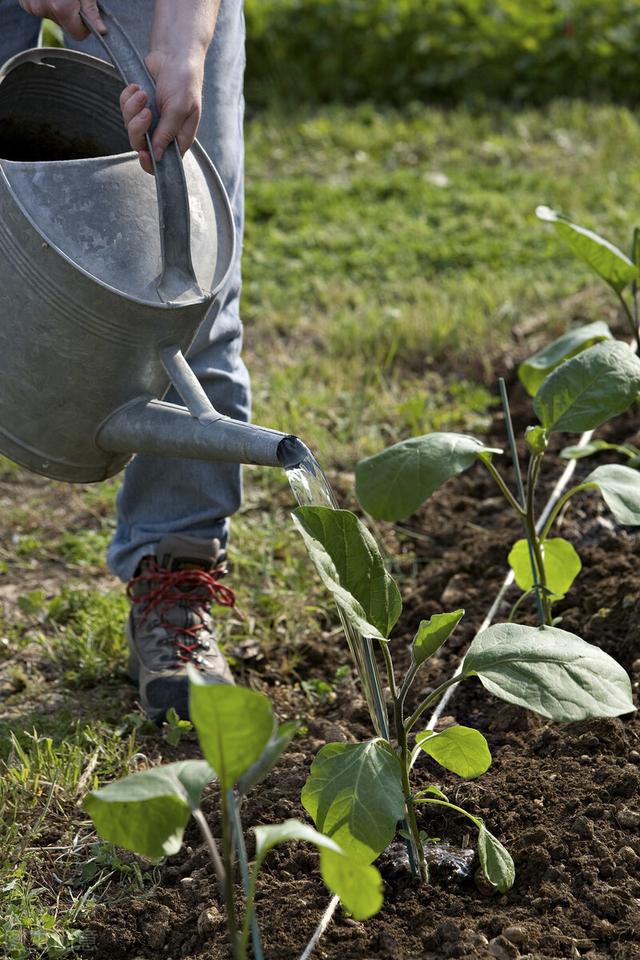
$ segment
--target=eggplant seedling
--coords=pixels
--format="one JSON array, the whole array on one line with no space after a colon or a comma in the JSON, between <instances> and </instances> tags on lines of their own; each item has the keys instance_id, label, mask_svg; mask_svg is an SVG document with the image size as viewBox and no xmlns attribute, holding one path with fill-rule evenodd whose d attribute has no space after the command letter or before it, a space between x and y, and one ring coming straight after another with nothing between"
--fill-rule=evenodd
<instances>
[{"instance_id":1,"label":"eggplant seedling","mask_svg":"<svg viewBox=\"0 0 640 960\"><path fill-rule=\"evenodd\" d=\"M269 698L252 690L229 685L204 683L194 667L190 671L190 714L205 759L181 761L137 772L91 792L83 803L101 837L154 861L176 854L181 848L187 823L192 816L199 828L212 861L226 915L231 954L234 960L245 960L250 933L254 938L254 957L260 949L254 907L257 879L267 853L277 845L289 841L307 841L319 849L322 880L356 919L364 919L377 912L382 904L382 881L376 868L353 859L336 841L294 818L278 824L255 827L255 858L253 867L246 879L244 912L239 915L234 890L234 846L241 844L244 851L244 838L238 835L240 801L275 765L296 732L296 722L277 725ZM222 831L221 850L202 811L202 796L206 785L218 780Z\"/></svg>"},{"instance_id":2,"label":"eggplant seedling","mask_svg":"<svg viewBox=\"0 0 640 960\"><path fill-rule=\"evenodd\" d=\"M580 493L598 491L620 525L640 525L640 473L627 465L611 464L598 466L560 498L541 528L536 517L536 496L541 470L551 436L561 433L580 433L590 431L630 408L640 393L640 360L624 342L602 337L604 331L595 324L564 336L560 349L557 342L544 358L532 358L523 377L533 385L544 367L551 368L536 386L533 408L540 422L524 432L529 461L522 498L511 490L493 461L502 451L471 436L448 433L434 433L405 440L357 464L356 493L363 508L375 518L395 521L408 518L445 482L479 462L489 473L508 504L523 525L525 537L515 543L508 556L517 583L526 595L537 594L542 623L553 625L552 604L567 593L580 570L581 561L573 545L563 537L550 537L556 519L569 500Z\"/></svg>"},{"instance_id":3,"label":"eggplant seedling","mask_svg":"<svg viewBox=\"0 0 640 960\"><path fill-rule=\"evenodd\" d=\"M568 217L544 205L536 207L536 214L540 220L553 224L558 234L576 256L589 266L593 272L606 282L616 297L631 336L636 342L640 351L640 314L638 300L638 283L640 279L640 228L635 227L632 237L629 256L612 243L594 232L577 224ZM626 291L630 289L630 301Z\"/></svg>"},{"instance_id":4,"label":"eggplant seedling","mask_svg":"<svg viewBox=\"0 0 640 960\"><path fill-rule=\"evenodd\" d=\"M640 227L633 231L630 256L597 234L573 222L567 217L541 205L535 212L541 220L553 224L558 234L574 253L605 281L616 297L631 336L636 341L636 351L640 350L638 283L640 279ZM534 397L547 374L571 357L597 342L613 338L606 322L597 321L588 325L575 328L542 349L519 366L518 375L528 393ZM564 459L581 459L603 451L615 452L627 461L627 467L640 468L640 450L632 443L613 444L601 439L590 439L582 443L565 447L560 454Z\"/></svg>"},{"instance_id":5,"label":"eggplant seedling","mask_svg":"<svg viewBox=\"0 0 640 960\"><path fill-rule=\"evenodd\" d=\"M476 676L487 690L509 703L521 705L555 721L568 722L593 717L614 717L634 710L628 674L611 657L573 634L549 625L539 628L508 623L494 625L475 637L462 663L460 672L420 699L412 709L406 707L419 671L446 641L463 616L463 609L438 614L421 622L411 645L411 664L400 683L395 674L390 636L403 608L398 586L386 569L374 538L353 513L321 507L300 507L292 517L324 585L331 592L340 612L367 643L378 645L386 668L391 735L388 740L380 736L362 743L331 743L319 750L302 793L302 803L319 830L336 840L345 852L364 865L372 863L392 840L402 820L423 880L429 877L418 814L420 807L440 806L470 819L478 829L478 855L486 878L502 892L514 884L515 868L508 851L476 815L451 802L436 784L417 790L411 786L411 773L418 757L426 754L432 761L466 779L481 776L490 767L491 755L485 736L474 728L458 725L439 731L421 729L420 720L450 686ZM475 440L461 447L436 435L439 455L427 463L449 467L455 449L458 467L486 450ZM387 477L390 495L403 488L397 463L393 482Z\"/></svg>"}]
</instances>

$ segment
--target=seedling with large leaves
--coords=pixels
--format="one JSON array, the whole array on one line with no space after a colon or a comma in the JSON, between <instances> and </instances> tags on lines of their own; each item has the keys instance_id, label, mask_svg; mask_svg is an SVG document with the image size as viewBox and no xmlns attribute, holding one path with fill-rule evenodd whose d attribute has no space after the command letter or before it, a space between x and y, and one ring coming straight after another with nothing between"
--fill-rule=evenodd
<instances>
[{"instance_id":1,"label":"seedling with large leaves","mask_svg":"<svg viewBox=\"0 0 640 960\"><path fill-rule=\"evenodd\" d=\"M638 298L638 284L640 277L640 227L633 231L630 256L600 236L545 206L541 206L535 211L541 220L553 224L557 232L577 256L605 281L616 296L631 335L636 345L636 352L640 352L640 306ZM530 395L534 397L546 376L562 363L597 342L613 339L608 325L601 320L573 329L519 365L518 372L519 378ZM630 442L618 444L599 439L588 438L585 442L565 447L560 454L567 459L581 459L603 451L612 451L625 458L629 467L640 468L640 449Z\"/></svg>"},{"instance_id":2,"label":"seedling with large leaves","mask_svg":"<svg viewBox=\"0 0 640 960\"><path fill-rule=\"evenodd\" d=\"M417 674L447 640L463 616L463 609L442 613L420 623L411 646L411 664L400 684L393 665L390 634L401 612L400 594L368 529L350 512L322 507L299 507L294 514L295 524L322 579L351 625L362 633L363 643L378 644L386 668L389 692L390 737L376 737L363 743L332 743L322 748L314 759L301 799L318 829L338 842L344 851L361 864L370 865L389 843L403 820L423 880L429 877L417 812L435 805L467 817L478 829L478 855L487 880L503 892L514 884L514 864L507 850L476 815L452 803L436 785L416 791L411 787L411 771L421 755L466 780L483 775L492 763L486 737L476 730L459 724L441 730L421 729L420 721L426 710L437 702L448 687L476 676L487 690L506 701L526 707L550 719L566 723L591 717L617 716L633 710L630 681L624 670L608 655L573 634L551 626L535 627L500 623L475 636L458 673L424 697L410 711L407 706ZM445 478L446 451L449 451L451 476L478 458L485 463L492 452L476 441L439 434L426 445L427 457L418 443L405 448L394 471L386 461L384 477L393 478L393 492L403 498L403 511L416 502L417 494L403 472L410 469L421 489L435 489ZM391 499L385 496L385 484L378 476L373 486L376 505L386 513ZM430 455L438 458L435 471L429 471Z\"/></svg>"},{"instance_id":3,"label":"seedling with large leaves","mask_svg":"<svg viewBox=\"0 0 640 960\"><path fill-rule=\"evenodd\" d=\"M560 339L519 368L522 381L535 393L533 405L540 424L529 427L524 435L529 456L526 486L521 497L509 487L493 461L502 451L485 446L476 438L443 432L407 439L357 464L356 491L361 505L375 518L396 521L412 515L444 482L479 462L490 474L511 508L522 522L525 536L514 544L508 556L517 583L526 596L536 593L544 622L552 625L552 604L567 593L581 569L581 561L572 544L560 537L549 537L559 512L571 498L582 492L598 492L620 525L640 525L640 473L628 465L604 465L596 468L584 480L567 491L558 502L544 525L536 522L536 492L549 439L555 434L588 432L630 408L640 394L640 360L627 345L606 335L604 325L592 324Z\"/></svg>"},{"instance_id":4,"label":"seedling with large leaves","mask_svg":"<svg viewBox=\"0 0 640 960\"><path fill-rule=\"evenodd\" d=\"M306 841L318 848L322 879L357 919L365 919L378 911L382 903L382 881L376 868L353 856L334 839L297 820L255 828L256 858L248 880L243 918L238 913L234 889L234 845L244 840L233 833L240 828L239 807L243 796L270 772L296 733L296 722L277 725L269 698L254 691L229 685L204 683L194 668L190 675L190 714L205 759L182 761L134 773L88 794L84 805L101 837L154 861L179 852L187 824L192 816L198 825L212 859L226 913L231 952L234 960L246 959L249 936L255 922L254 900L259 872L268 852L281 842ZM201 809L204 788L218 780L222 828L222 848L221 852Z\"/></svg>"},{"instance_id":5,"label":"seedling with large leaves","mask_svg":"<svg viewBox=\"0 0 640 960\"><path fill-rule=\"evenodd\" d=\"M572 221L569 217L542 204L536 208L536 214L540 220L553 224L558 234L576 256L589 266L600 278L604 280L615 295L621 308L631 336L638 344L640 340L640 314L638 306L638 282L640 278L640 228L635 228L632 237L629 256L612 243L594 232ZM630 291L631 303L626 292Z\"/></svg>"}]
</instances>

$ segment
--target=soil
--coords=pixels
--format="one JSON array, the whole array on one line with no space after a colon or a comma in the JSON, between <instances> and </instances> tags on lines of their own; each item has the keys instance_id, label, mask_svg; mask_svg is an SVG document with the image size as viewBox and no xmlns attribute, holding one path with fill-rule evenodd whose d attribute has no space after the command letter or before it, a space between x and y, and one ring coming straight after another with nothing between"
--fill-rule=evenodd
<instances>
[{"instance_id":1,"label":"soil","mask_svg":"<svg viewBox=\"0 0 640 960\"><path fill-rule=\"evenodd\" d=\"M314 954L319 960L441 958L484 960L584 958L590 960L637 960L640 956L640 720L637 715L561 726L491 698L476 681L459 686L441 723L460 722L479 728L489 740L494 760L489 772L476 781L464 782L438 768L417 767L418 782L435 782L454 800L481 816L512 853L518 873L514 888L505 895L494 894L478 875L476 858L464 869L476 842L467 822L453 815L423 817L422 826L445 847L434 847L430 884L418 887L388 853L378 862L385 881L385 904L379 915L361 924L338 910ZM463 604L468 614L445 650L425 669L422 692L447 678L486 614L504 578L508 549L521 533L489 480L478 466L440 490L417 516L404 526L378 528L391 548L400 583L412 583L394 647L400 660L420 618ZM177 960L225 960L229 956L223 918L206 852L193 824L182 852L160 867L161 883L148 895L125 905L101 906L87 929L95 942L95 955L116 960L165 956ZM585 566L568 597L555 608L563 627L602 647L630 671L636 692L640 683L640 535L616 527L597 497L584 494L564 516L560 532L574 543ZM270 693L281 719L303 717L307 728L267 780L248 798L242 815L246 825L275 822L291 816L306 818L298 800L312 757L325 742L371 736L367 713L352 679L337 684L334 696L311 706L298 688L282 686L262 661L249 673L252 684ZM257 907L267 958L298 958L331 897L319 879L315 852L301 845L289 845L270 853L260 885ZM320 679L328 648L319 629L318 646L310 645L300 673ZM629 440L635 432L635 412L619 419L605 437ZM526 427L529 404L512 384L517 433ZM188 740L173 751L163 748L164 761L197 754L196 744ZM220 835L214 788L204 804L215 834ZM343 643L331 655L331 677L340 662L347 662ZM489 440L504 446L501 418L497 416ZM504 620L519 591L511 589L497 617ZM548 489L565 462L550 458ZM606 457L578 462L578 478ZM533 609L522 612L533 623Z\"/></svg>"}]
</instances>

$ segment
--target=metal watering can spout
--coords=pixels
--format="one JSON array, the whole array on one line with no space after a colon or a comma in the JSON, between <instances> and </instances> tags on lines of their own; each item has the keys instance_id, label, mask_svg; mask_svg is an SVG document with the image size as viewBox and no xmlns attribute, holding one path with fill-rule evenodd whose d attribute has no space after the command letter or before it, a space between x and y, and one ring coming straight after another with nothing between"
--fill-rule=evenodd
<instances>
[{"instance_id":1,"label":"metal watering can spout","mask_svg":"<svg viewBox=\"0 0 640 960\"><path fill-rule=\"evenodd\" d=\"M142 171L129 145L119 111L121 85L135 82L149 93L149 106L157 122L153 83L140 56L114 17L100 4L108 35L98 37L116 67L77 51L37 49L17 55L0 69L0 422L0 452L26 467L51 478L83 482L98 481L119 471L134 453L291 467L300 463L309 451L296 437L230 419L214 409L184 356L200 324L225 285L234 258L235 234L230 204L217 171L197 141L183 160L174 142L155 166L155 181ZM173 384L185 406L159 400Z\"/></svg>"},{"instance_id":2,"label":"metal watering can spout","mask_svg":"<svg viewBox=\"0 0 640 960\"><path fill-rule=\"evenodd\" d=\"M181 352L176 347L166 347L161 352L163 364L186 406L182 407L155 399L134 401L113 414L100 430L96 438L99 446L111 451L125 453L134 448L139 453L212 460L211 453L215 452L214 460L289 468L298 466L309 454L308 448L297 437L225 417L214 408Z\"/></svg>"}]
</instances>

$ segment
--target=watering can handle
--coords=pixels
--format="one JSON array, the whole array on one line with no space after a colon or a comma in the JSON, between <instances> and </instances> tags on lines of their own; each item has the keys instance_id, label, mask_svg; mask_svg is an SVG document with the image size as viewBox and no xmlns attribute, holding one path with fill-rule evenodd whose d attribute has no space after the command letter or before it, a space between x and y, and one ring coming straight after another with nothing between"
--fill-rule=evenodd
<instances>
[{"instance_id":1,"label":"watering can handle","mask_svg":"<svg viewBox=\"0 0 640 960\"><path fill-rule=\"evenodd\" d=\"M81 16L86 26L100 42L126 85L135 83L148 94L148 106L152 114L152 123L146 138L154 169L158 202L162 265L162 271L157 283L158 294L163 302L170 303L205 299L196 278L191 258L189 197L182 160L177 141L172 142L159 162L155 160L151 146L151 136L160 117L155 98L155 84L140 54L116 18L100 3L100 13L108 31L106 35L101 35L81 11Z\"/></svg>"}]
</instances>

